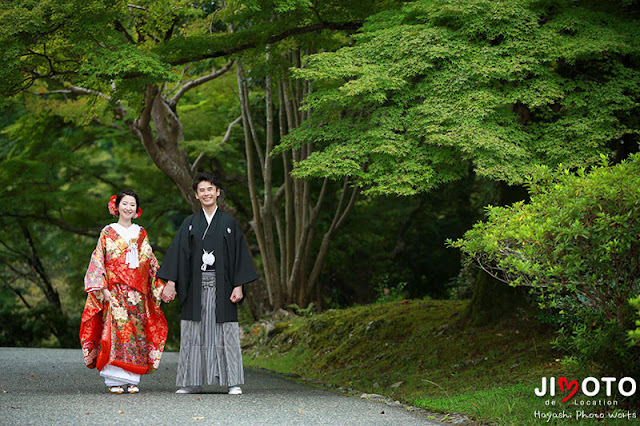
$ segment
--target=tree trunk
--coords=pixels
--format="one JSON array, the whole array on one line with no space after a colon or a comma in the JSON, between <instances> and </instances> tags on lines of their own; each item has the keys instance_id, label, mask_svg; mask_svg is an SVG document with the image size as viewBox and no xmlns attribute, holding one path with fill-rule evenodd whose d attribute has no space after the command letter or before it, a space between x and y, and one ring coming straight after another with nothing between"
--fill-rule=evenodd
<instances>
[{"instance_id":1,"label":"tree trunk","mask_svg":"<svg viewBox=\"0 0 640 426\"><path fill-rule=\"evenodd\" d=\"M195 198L192 186L194 174L186 152L179 147L179 143L183 138L183 128L175 110L171 108L167 100L163 98L157 86L149 85L146 91L143 111L138 119L128 123L130 129L139 139L155 165L173 180L185 199L195 212L199 207L199 202ZM152 130L152 120L154 128Z\"/></svg>"},{"instance_id":2,"label":"tree trunk","mask_svg":"<svg viewBox=\"0 0 640 426\"><path fill-rule=\"evenodd\" d=\"M34 280L43 292L48 304L47 309L39 314L43 315L51 331L59 341L61 346L67 348L76 346L77 342L77 332L69 327L69 320L67 316L63 311L60 300L59 294L55 289L51 280L42 262L34 241L27 225L20 223L20 227L27 243L29 248L29 254L25 259L31 266L37 278Z\"/></svg>"},{"instance_id":3,"label":"tree trunk","mask_svg":"<svg viewBox=\"0 0 640 426\"><path fill-rule=\"evenodd\" d=\"M469 320L470 324L478 326L495 323L514 312L514 310L527 304L527 292L522 288L515 288L495 279L482 270L479 270L476 276L474 292L471 300L463 316Z\"/></svg>"},{"instance_id":4,"label":"tree trunk","mask_svg":"<svg viewBox=\"0 0 640 426\"><path fill-rule=\"evenodd\" d=\"M303 123L304 115L298 107L310 89L309 84L291 81L285 70L278 82L274 82L271 70L264 80L265 106L264 129L264 143L259 138L251 107L248 89L242 64L237 64L237 76L245 139L244 143L253 216L252 226L256 235L263 262L268 296L274 310L292 303L305 308L318 293L314 291L322 268L325 262L331 240L353 207L358 191L350 186L350 180L344 181L340 194L340 201L335 206L332 223L322 237L319 252L312 251L320 212L331 185L328 179L324 181L319 191L314 192L310 181L296 180L290 175L292 159L294 163L307 158L312 150L312 144L277 155L282 159L282 180L276 185L273 174L275 138L276 98L278 103L277 122L280 138ZM287 57L293 66L300 66L300 53L295 51ZM275 87L278 92L277 98L272 93ZM272 57L268 48L267 61Z\"/></svg>"},{"instance_id":5,"label":"tree trunk","mask_svg":"<svg viewBox=\"0 0 640 426\"><path fill-rule=\"evenodd\" d=\"M201 207L193 191L193 180L197 172L197 162L192 166L186 153L179 145L184 136L182 124L177 114L176 105L179 98L169 99L164 98L157 86L149 85L146 90L144 107L139 117L127 123L131 131L137 136L155 165L172 179L194 212L198 211ZM255 318L261 318L266 311L264 300L264 292L265 286L263 281L261 277L255 282L246 288L247 302ZM246 238L250 228L247 224L242 221L238 220L237 213L234 208L222 199L220 203L220 208L235 217L239 224ZM196 87L190 82L184 86L190 88ZM221 75L222 70L211 74L216 76ZM200 81L209 81L204 78Z\"/></svg>"},{"instance_id":6,"label":"tree trunk","mask_svg":"<svg viewBox=\"0 0 640 426\"><path fill-rule=\"evenodd\" d=\"M473 325L482 325L494 323L507 316L512 313L514 309L523 306L528 303L526 291L522 288L514 288L505 283L495 279L482 270L479 270L476 276L473 295L464 315ZM515 187L500 183L497 196L498 201L497 205L508 205L514 202L528 199L528 194L525 188L520 186Z\"/></svg>"}]
</instances>

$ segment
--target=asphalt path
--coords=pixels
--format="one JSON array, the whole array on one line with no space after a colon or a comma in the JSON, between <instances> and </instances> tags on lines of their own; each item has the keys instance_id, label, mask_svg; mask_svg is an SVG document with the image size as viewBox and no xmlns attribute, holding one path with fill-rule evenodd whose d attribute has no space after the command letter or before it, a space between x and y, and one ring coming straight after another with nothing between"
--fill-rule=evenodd
<instances>
[{"instance_id":1,"label":"asphalt path","mask_svg":"<svg viewBox=\"0 0 640 426\"><path fill-rule=\"evenodd\" d=\"M242 396L226 395L226 389L206 386L202 394L175 395L175 378L177 366L177 353L165 353L158 371L142 378L139 394L110 395L96 370L85 368L81 350L65 349L44 349L0 348L0 425L49 424L167 424L224 425L228 424L271 425L301 424L352 425L429 425L442 424L429 420L424 414L411 412L402 407L395 407L312 387L269 372L246 369Z\"/></svg>"}]
</instances>

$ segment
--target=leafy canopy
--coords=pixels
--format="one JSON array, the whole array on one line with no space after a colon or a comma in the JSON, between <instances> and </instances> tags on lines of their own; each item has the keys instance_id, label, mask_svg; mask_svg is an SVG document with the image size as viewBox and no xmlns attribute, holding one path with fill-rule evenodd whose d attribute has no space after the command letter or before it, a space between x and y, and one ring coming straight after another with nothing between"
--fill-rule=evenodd
<instances>
[{"instance_id":1,"label":"leafy canopy","mask_svg":"<svg viewBox=\"0 0 640 426\"><path fill-rule=\"evenodd\" d=\"M293 35L328 29L355 29L375 10L392 1L375 2L359 0L346 3L335 1L318 3L305 0L231 1L224 3L206 1L168 0L141 0L134 3L120 0L16 0L0 11L0 59L4 65L0 71L0 95L10 96L32 88L36 82L43 80L52 88L72 85L104 93L118 100L126 100L136 109L147 84L157 84L178 79L180 72L176 67L224 57L280 40ZM208 61L200 73L213 65Z\"/></svg>"},{"instance_id":2,"label":"leafy canopy","mask_svg":"<svg viewBox=\"0 0 640 426\"><path fill-rule=\"evenodd\" d=\"M288 137L282 149L311 142L322 148L297 166L296 176L356 177L369 194L393 193L407 195L421 192L466 173L468 160L478 174L517 185L538 165L586 166L598 163L600 154L610 152L607 144L628 134L637 138L640 91L640 21L620 3L560 0L421 0L404 5L402 9L383 12L369 18L351 47L311 56L307 67L295 71L298 77L313 80L315 91L307 97L305 107L310 113L307 123Z\"/></svg>"}]
</instances>

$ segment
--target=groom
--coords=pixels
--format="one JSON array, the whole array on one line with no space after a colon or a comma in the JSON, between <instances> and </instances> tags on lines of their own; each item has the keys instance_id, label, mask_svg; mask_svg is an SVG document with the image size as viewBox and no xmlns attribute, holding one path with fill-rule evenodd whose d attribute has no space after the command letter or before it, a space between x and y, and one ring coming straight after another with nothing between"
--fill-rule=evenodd
<instances>
[{"instance_id":1,"label":"groom","mask_svg":"<svg viewBox=\"0 0 640 426\"><path fill-rule=\"evenodd\" d=\"M176 393L201 393L203 385L218 385L228 387L228 394L237 395L243 393L240 387L244 382L244 376L240 346L237 305L243 298L242 286L258 278L241 231L235 219L218 209L217 201L221 190L221 184L212 173L200 173L195 178L193 188L202 208L184 220L165 256L157 276L167 283L162 295L164 302L170 302L177 294L182 303L180 351L176 384L179 388Z\"/></svg>"}]
</instances>

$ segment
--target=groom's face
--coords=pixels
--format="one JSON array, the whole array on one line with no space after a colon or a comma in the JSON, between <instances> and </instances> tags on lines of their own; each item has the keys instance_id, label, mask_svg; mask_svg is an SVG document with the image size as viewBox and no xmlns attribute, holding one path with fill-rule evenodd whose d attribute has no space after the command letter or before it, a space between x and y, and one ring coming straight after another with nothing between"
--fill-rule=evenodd
<instances>
[{"instance_id":1,"label":"groom's face","mask_svg":"<svg viewBox=\"0 0 640 426\"><path fill-rule=\"evenodd\" d=\"M195 197L200 201L202 208L209 207L214 207L217 203L217 199L220 194L220 189L216 187L213 183L206 181L201 181L197 186Z\"/></svg>"}]
</instances>

